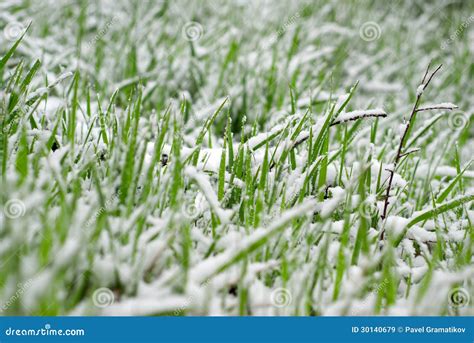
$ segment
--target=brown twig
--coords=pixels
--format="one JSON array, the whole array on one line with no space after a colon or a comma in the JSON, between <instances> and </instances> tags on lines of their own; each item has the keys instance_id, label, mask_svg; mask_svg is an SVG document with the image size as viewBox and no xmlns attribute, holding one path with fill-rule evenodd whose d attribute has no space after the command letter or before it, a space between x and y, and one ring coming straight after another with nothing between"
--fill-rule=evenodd
<instances>
[{"instance_id":1,"label":"brown twig","mask_svg":"<svg viewBox=\"0 0 474 343\"><path fill-rule=\"evenodd\" d=\"M404 131L401 137L396 156L394 161L393 166L389 171L390 175L388 185L386 191L384 206L383 212L381 217L383 221L386 217L389 204L390 193L396 168L400 160L405 154L402 152L407 135L411 124L419 106L423 92L427 87L436 73L437 73L443 65L439 65L431 74L427 81L426 79L430 69L431 63L430 63L427 68L422 80L421 84L417 90L416 100L407 123ZM382 231L381 236L382 241L384 237L384 231Z\"/></svg>"},{"instance_id":2,"label":"brown twig","mask_svg":"<svg viewBox=\"0 0 474 343\"><path fill-rule=\"evenodd\" d=\"M418 148L414 148L416 149L412 149L402 154L400 157L403 157L408 155L414 153L418 152L420 149Z\"/></svg>"}]
</instances>

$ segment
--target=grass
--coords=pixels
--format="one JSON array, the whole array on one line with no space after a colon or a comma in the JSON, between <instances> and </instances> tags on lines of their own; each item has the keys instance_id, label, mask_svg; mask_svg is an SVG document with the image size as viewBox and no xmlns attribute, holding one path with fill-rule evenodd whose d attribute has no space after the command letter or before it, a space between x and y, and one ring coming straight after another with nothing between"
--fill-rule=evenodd
<instances>
[{"instance_id":1,"label":"grass","mask_svg":"<svg viewBox=\"0 0 474 343\"><path fill-rule=\"evenodd\" d=\"M184 2L121 2L109 7L106 2L63 2L1 6L11 17L1 17L5 39L0 43L0 160L1 164L0 261L0 307L5 315L117 314L140 315L472 315L474 214L472 155L472 37L472 5L465 3L413 4L396 2L388 10L375 2L339 1L266 5L262 2L233 4L216 1L198 5ZM428 83L423 74L430 62L444 66Z\"/></svg>"}]
</instances>

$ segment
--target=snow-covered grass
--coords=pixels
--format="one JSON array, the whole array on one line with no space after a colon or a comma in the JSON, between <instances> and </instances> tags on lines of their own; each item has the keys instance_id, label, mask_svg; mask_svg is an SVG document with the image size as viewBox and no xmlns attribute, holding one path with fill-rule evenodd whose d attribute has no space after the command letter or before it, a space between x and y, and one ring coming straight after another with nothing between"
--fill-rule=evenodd
<instances>
[{"instance_id":1,"label":"snow-covered grass","mask_svg":"<svg viewBox=\"0 0 474 343\"><path fill-rule=\"evenodd\" d=\"M473 106L474 7L470 1L394 2L389 7L383 2L321 1L302 2L286 1L44 1L8 0L0 2L0 191L0 312L5 315L370 315L474 315L471 296L474 290L474 195L472 161L473 128L470 124Z\"/></svg>"}]
</instances>

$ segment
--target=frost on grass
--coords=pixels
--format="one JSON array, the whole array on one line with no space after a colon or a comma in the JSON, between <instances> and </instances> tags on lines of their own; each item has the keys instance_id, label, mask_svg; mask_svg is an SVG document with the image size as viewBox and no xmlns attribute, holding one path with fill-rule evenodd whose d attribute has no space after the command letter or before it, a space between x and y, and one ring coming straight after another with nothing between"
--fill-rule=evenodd
<instances>
[{"instance_id":1,"label":"frost on grass","mask_svg":"<svg viewBox=\"0 0 474 343\"><path fill-rule=\"evenodd\" d=\"M473 315L472 305L454 306L449 295L458 288L473 294L473 210L472 127L458 124L448 111L456 109L469 114L473 107L465 66L470 64L472 27L451 43L456 55L444 51L440 58L445 67L427 88L419 78L430 59L439 55L439 43L454 30L431 4L397 4L406 17L387 16L381 3L348 8L337 3L261 2L137 2L103 0L83 7L69 1L46 1L19 7L12 2L2 5L0 21L33 22L22 42L0 40L0 210L0 310L2 314L69 315ZM370 43L359 40L356 28L369 14L384 25L383 37ZM192 19L203 26L203 34L190 42L182 35L183 26ZM382 219L388 178L392 177L387 217ZM465 3L466 8L452 8L453 20L473 10ZM406 123L416 97L422 97L410 126ZM400 152L396 149L405 130L408 134Z\"/></svg>"},{"instance_id":2,"label":"frost on grass","mask_svg":"<svg viewBox=\"0 0 474 343\"><path fill-rule=\"evenodd\" d=\"M444 102L446 103L442 103L429 105L422 106L417 109L417 111L439 110L452 110L458 108L458 106L448 102Z\"/></svg>"},{"instance_id":3,"label":"frost on grass","mask_svg":"<svg viewBox=\"0 0 474 343\"><path fill-rule=\"evenodd\" d=\"M384 110L380 109L373 109L371 110L358 110L345 113L343 113L332 123L333 125L350 121L354 121L362 118L375 117L385 117L388 115L387 114Z\"/></svg>"},{"instance_id":4,"label":"frost on grass","mask_svg":"<svg viewBox=\"0 0 474 343\"><path fill-rule=\"evenodd\" d=\"M425 85L424 84L420 84L416 90L416 96L419 97L423 94L425 89Z\"/></svg>"}]
</instances>

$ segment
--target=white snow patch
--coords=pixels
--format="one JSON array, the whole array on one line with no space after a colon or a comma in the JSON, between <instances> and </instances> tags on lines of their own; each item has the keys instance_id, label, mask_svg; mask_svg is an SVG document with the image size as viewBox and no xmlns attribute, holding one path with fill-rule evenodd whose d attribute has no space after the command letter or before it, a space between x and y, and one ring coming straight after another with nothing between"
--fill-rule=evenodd
<instances>
[{"instance_id":1,"label":"white snow patch","mask_svg":"<svg viewBox=\"0 0 474 343\"><path fill-rule=\"evenodd\" d=\"M188 166L185 170L185 174L189 177L195 180L198 184L200 188L213 210L219 218L222 224L225 224L229 222L232 215L232 211L222 209L220 205L216 194L207 176L203 174L198 172L195 167Z\"/></svg>"}]
</instances>

